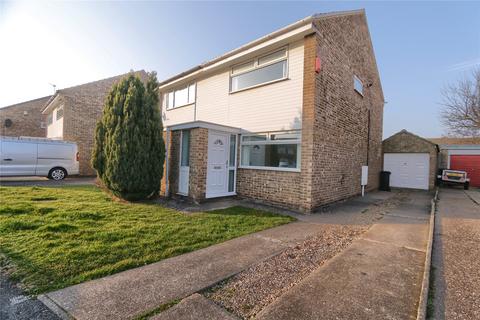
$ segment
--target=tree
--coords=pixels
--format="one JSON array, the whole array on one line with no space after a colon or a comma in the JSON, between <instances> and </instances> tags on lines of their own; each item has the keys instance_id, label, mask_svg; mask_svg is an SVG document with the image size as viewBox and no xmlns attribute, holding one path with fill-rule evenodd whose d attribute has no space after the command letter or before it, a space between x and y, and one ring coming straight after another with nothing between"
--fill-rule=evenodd
<instances>
[{"instance_id":1,"label":"tree","mask_svg":"<svg viewBox=\"0 0 480 320\"><path fill-rule=\"evenodd\" d=\"M442 103L443 109L440 116L443 124L447 127L451 134L462 136L470 136L475 137L480 136L480 69L477 69L472 72L472 76L470 78L466 78L453 85L450 85L445 88L442 93L443 99Z\"/></svg>"},{"instance_id":2,"label":"tree","mask_svg":"<svg viewBox=\"0 0 480 320\"><path fill-rule=\"evenodd\" d=\"M145 87L140 78L132 73L125 77L113 86L105 101L102 118L97 123L95 135L95 142L92 159L92 165L97 171L99 177L105 186L116 196L131 201L144 199L158 194L163 173L164 153L163 128L158 104L159 100L157 92L158 84L156 75L153 71L148 77Z\"/></svg>"}]
</instances>

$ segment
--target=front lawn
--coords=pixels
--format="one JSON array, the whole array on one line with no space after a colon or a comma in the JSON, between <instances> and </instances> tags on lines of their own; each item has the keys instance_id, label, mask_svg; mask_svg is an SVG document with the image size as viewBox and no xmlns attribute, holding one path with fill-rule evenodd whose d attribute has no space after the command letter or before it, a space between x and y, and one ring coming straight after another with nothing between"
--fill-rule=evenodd
<instances>
[{"instance_id":1,"label":"front lawn","mask_svg":"<svg viewBox=\"0 0 480 320\"><path fill-rule=\"evenodd\" d=\"M95 186L72 186L53 188L29 187L0 187L0 252L4 257L0 257L0 264L13 264L12 278L23 282L29 292L36 294L61 288L135 267L151 263L170 257L202 248L243 235L290 222L291 218L257 210L240 207L187 215L155 204L135 204L116 202Z\"/></svg>"}]
</instances>

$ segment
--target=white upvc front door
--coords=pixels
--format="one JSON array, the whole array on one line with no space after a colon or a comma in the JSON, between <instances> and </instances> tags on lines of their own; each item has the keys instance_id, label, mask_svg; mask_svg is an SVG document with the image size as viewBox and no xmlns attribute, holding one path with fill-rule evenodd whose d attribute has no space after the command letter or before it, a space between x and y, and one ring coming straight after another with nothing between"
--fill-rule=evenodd
<instances>
[{"instance_id":1,"label":"white upvc front door","mask_svg":"<svg viewBox=\"0 0 480 320\"><path fill-rule=\"evenodd\" d=\"M190 153L189 155L190 143L190 131L186 130L181 130L180 148L180 152L179 175L179 180L178 193L184 195L188 195L189 187L189 173L190 169L189 165Z\"/></svg>"},{"instance_id":2,"label":"white upvc front door","mask_svg":"<svg viewBox=\"0 0 480 320\"><path fill-rule=\"evenodd\" d=\"M207 179L206 192L206 197L209 198L226 196L235 194L234 185L234 180L230 181L230 191L229 188L229 178L234 179L236 174L235 169L235 160L230 165L230 145L232 142L232 159L234 159L235 155L236 141L236 136L226 133L209 130L208 141ZM228 172L233 170L233 175Z\"/></svg>"}]
</instances>

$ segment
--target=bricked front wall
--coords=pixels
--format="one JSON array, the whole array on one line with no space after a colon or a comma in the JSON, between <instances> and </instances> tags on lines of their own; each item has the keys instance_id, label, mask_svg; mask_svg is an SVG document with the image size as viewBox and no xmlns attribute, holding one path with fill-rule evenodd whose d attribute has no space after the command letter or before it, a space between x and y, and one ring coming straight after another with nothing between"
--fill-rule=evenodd
<instances>
[{"instance_id":1,"label":"bricked front wall","mask_svg":"<svg viewBox=\"0 0 480 320\"><path fill-rule=\"evenodd\" d=\"M41 122L44 122L46 118L41 113L50 96L45 97L25 102L1 108L0 109L0 135L7 136L21 136L42 137L46 137L46 129L41 127ZM5 126L5 119L9 119L13 122L9 128Z\"/></svg>"},{"instance_id":2,"label":"bricked front wall","mask_svg":"<svg viewBox=\"0 0 480 320\"><path fill-rule=\"evenodd\" d=\"M383 141L383 153L429 153L430 157L429 168L430 169L429 188L432 189L435 187L436 174L437 170L437 149L436 145L425 139L424 139L405 130L402 131L390 137Z\"/></svg>"}]
</instances>

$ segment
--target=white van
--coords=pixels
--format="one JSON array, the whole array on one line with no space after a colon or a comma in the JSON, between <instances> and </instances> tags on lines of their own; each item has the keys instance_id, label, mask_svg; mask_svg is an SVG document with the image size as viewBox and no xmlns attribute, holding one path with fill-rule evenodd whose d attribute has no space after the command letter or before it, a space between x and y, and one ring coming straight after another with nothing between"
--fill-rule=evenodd
<instances>
[{"instance_id":1,"label":"white van","mask_svg":"<svg viewBox=\"0 0 480 320\"><path fill-rule=\"evenodd\" d=\"M58 140L52 140L43 138L23 137L8 137L0 136L0 176L44 176L54 180L62 180L68 175L77 175L79 172L79 155L76 143Z\"/></svg>"}]
</instances>

